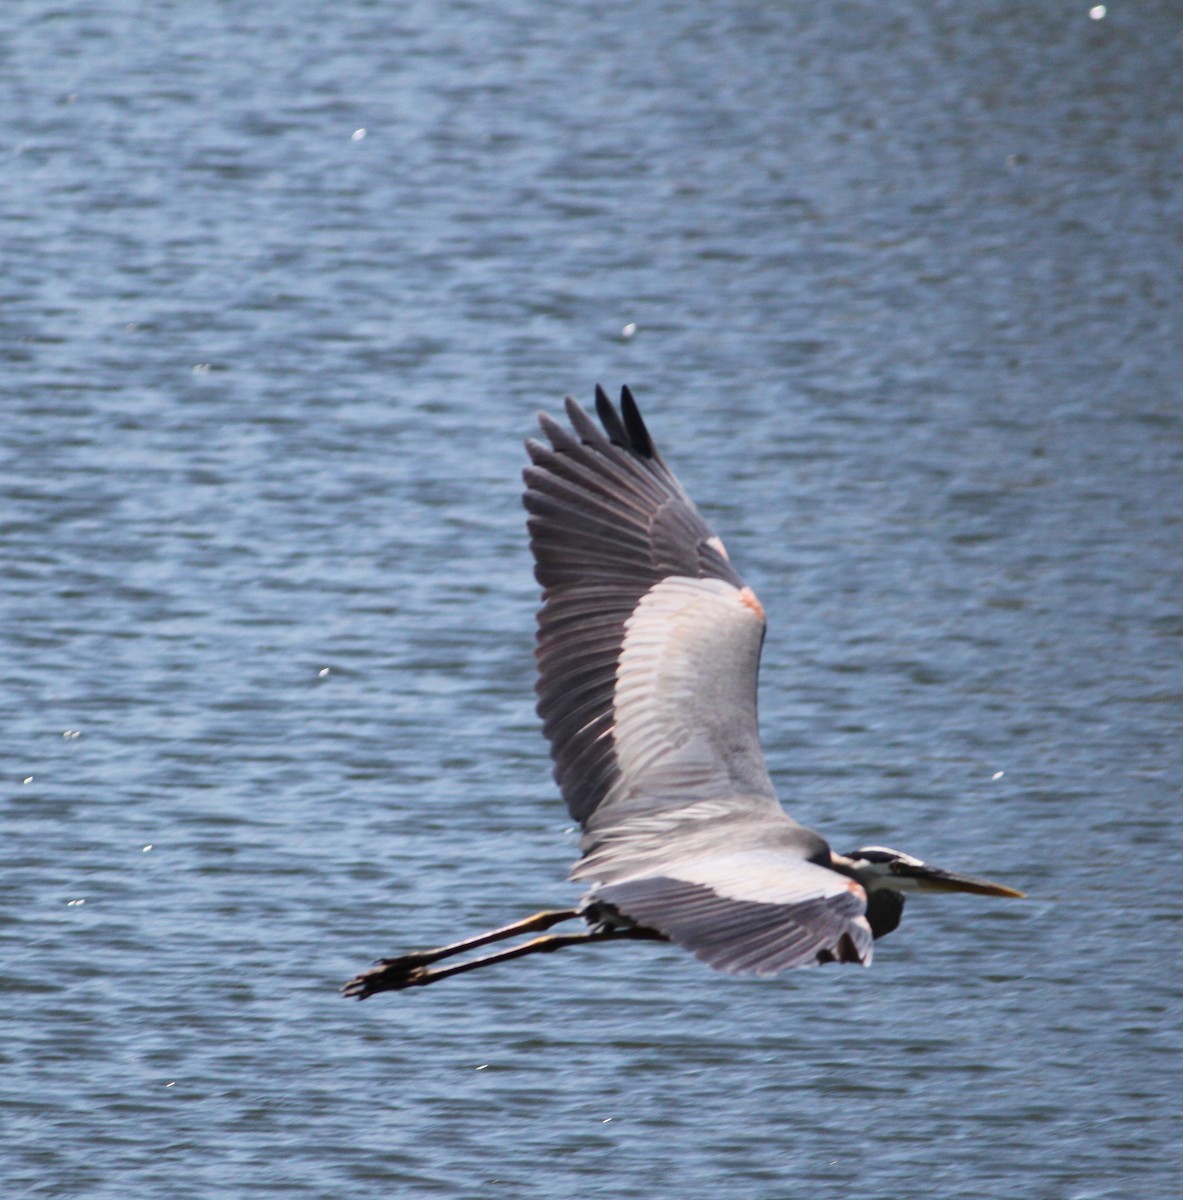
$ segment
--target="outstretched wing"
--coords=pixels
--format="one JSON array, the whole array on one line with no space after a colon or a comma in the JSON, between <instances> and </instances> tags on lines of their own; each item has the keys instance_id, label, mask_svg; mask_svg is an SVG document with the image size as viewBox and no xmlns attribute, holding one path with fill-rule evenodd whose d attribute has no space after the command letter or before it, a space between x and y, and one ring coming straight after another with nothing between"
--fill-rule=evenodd
<instances>
[{"instance_id":1,"label":"outstretched wing","mask_svg":"<svg viewBox=\"0 0 1183 1200\"><path fill-rule=\"evenodd\" d=\"M524 501L538 580L543 589L537 643L539 712L552 750L557 780L571 813L584 827L583 856L571 876L593 881L592 900L666 936L720 970L769 974L808 962L870 961L871 937L863 888L828 867L830 850L822 838L790 819L775 797L758 738L756 685L765 624L761 605L729 562L725 549L656 450L627 387L618 412L598 387L595 404L602 430L571 397L565 402L571 430L540 414L540 426L549 444L529 440Z\"/></svg>"},{"instance_id":2,"label":"outstretched wing","mask_svg":"<svg viewBox=\"0 0 1183 1200\"><path fill-rule=\"evenodd\" d=\"M593 896L643 926L654 928L714 968L736 974L772 975L789 968L837 961L871 963L873 936L865 915L866 895L859 883L791 854L751 850L720 854L699 862L674 862L659 873L594 888Z\"/></svg>"},{"instance_id":3,"label":"outstretched wing","mask_svg":"<svg viewBox=\"0 0 1183 1200\"><path fill-rule=\"evenodd\" d=\"M572 816L586 827L603 829L628 818L702 800L747 794L778 808L758 740L755 688L765 619L760 604L729 563L723 545L655 450L629 390L623 390L620 416L600 388L595 399L603 432L571 397L565 403L574 434L544 414L538 420L550 444L529 440L524 501L537 578L543 589L537 644L539 712L551 747L557 780Z\"/></svg>"}]
</instances>

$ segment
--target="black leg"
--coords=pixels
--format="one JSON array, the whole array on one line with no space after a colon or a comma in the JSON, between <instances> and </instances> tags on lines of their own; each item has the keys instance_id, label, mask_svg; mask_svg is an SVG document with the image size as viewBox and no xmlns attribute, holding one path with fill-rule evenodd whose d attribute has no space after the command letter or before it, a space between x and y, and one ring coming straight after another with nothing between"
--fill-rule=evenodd
<instances>
[{"instance_id":1,"label":"black leg","mask_svg":"<svg viewBox=\"0 0 1183 1200\"><path fill-rule=\"evenodd\" d=\"M441 959L497 941L527 933L543 931L556 924L581 916L581 911L577 909L545 910L511 924L444 946L377 961L374 966L361 973L342 987L341 992L348 997L356 996L361 999L382 990L398 990L411 984L411 979L426 966Z\"/></svg>"},{"instance_id":2,"label":"black leg","mask_svg":"<svg viewBox=\"0 0 1183 1200\"><path fill-rule=\"evenodd\" d=\"M432 970L423 965L414 965L403 971L397 979L375 980L377 986L371 986L369 976L380 972L378 968L358 976L342 989L345 995L362 999L380 990L398 990L418 986L425 986L445 978L482 967L536 953L547 953L569 946L625 939L665 940L656 931L627 927L600 927L579 933L560 935L545 935L516 946L450 966Z\"/></svg>"}]
</instances>

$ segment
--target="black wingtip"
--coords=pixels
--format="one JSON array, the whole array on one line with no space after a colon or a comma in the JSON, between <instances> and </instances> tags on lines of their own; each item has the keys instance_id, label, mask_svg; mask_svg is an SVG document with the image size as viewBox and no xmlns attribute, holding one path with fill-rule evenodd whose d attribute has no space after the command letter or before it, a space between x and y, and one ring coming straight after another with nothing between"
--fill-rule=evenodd
<instances>
[{"instance_id":1,"label":"black wingtip","mask_svg":"<svg viewBox=\"0 0 1183 1200\"><path fill-rule=\"evenodd\" d=\"M614 406L601 386L597 383L595 391L595 404L597 414L610 441L615 445L624 449L629 449L631 445L629 436Z\"/></svg>"},{"instance_id":2,"label":"black wingtip","mask_svg":"<svg viewBox=\"0 0 1183 1200\"><path fill-rule=\"evenodd\" d=\"M633 450L642 457L649 459L655 458L655 448L632 393L626 384L621 390L621 414Z\"/></svg>"}]
</instances>

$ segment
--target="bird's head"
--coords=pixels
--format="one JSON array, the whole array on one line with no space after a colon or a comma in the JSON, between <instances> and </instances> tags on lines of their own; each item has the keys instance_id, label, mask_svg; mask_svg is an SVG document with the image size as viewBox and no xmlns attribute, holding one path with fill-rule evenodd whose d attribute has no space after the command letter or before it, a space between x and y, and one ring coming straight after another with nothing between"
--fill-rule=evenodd
<instances>
[{"instance_id":1,"label":"bird's head","mask_svg":"<svg viewBox=\"0 0 1183 1200\"><path fill-rule=\"evenodd\" d=\"M959 892L990 896L1022 898L1024 893L990 881L950 872L933 866L915 857L887 847L871 846L857 849L842 857L850 865L845 868L869 893L879 889L889 889L898 893L919 892Z\"/></svg>"}]
</instances>

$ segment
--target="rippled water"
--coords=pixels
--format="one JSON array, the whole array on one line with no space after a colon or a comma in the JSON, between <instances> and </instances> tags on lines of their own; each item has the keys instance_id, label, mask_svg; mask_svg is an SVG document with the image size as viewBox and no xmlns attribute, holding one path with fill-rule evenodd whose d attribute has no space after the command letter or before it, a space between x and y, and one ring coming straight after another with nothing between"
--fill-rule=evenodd
<instances>
[{"instance_id":1,"label":"rippled water","mask_svg":"<svg viewBox=\"0 0 1183 1200\"><path fill-rule=\"evenodd\" d=\"M8 1196L570 1196L1162 1198L1177 1196L1182 1046L1178 824L1183 625L1180 194L1183 184L1182 25L1176 5L984 4L282 4L48 5L29 1L0 9L0 343L4 820L0 1179ZM663 946L603 947L351 1005L334 988L376 954L441 940L572 896L563 876L575 849L532 712L532 583L517 489L532 413L596 382L634 385L660 443L758 591L771 619L761 703L771 768L788 806L842 847L877 840L1027 888L1030 902L916 901L869 971L831 968L770 981L730 980Z\"/></svg>"}]
</instances>

